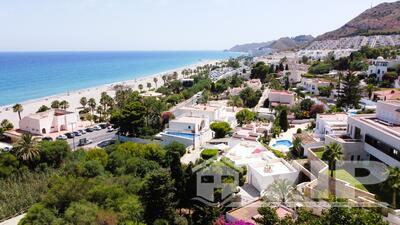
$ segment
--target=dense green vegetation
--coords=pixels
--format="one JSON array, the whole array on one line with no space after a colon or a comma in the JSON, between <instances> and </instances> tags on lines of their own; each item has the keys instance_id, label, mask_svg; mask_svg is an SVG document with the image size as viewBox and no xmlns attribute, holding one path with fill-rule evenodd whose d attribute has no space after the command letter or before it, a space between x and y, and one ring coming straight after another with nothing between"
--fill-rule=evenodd
<instances>
[{"instance_id":1,"label":"dense green vegetation","mask_svg":"<svg viewBox=\"0 0 400 225\"><path fill-rule=\"evenodd\" d=\"M231 130L230 124L227 122L214 122L210 125L211 131L212 129L215 133L215 138L224 138Z\"/></svg>"}]
</instances>

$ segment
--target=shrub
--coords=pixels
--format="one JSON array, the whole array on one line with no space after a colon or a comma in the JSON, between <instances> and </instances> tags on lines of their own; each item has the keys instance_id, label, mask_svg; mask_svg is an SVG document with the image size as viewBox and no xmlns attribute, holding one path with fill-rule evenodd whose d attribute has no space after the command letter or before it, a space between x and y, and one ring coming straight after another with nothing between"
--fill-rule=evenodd
<instances>
[{"instance_id":1,"label":"shrub","mask_svg":"<svg viewBox=\"0 0 400 225\"><path fill-rule=\"evenodd\" d=\"M206 160L214 157L218 155L218 150L216 149L206 149L201 152L201 157Z\"/></svg>"},{"instance_id":2,"label":"shrub","mask_svg":"<svg viewBox=\"0 0 400 225\"><path fill-rule=\"evenodd\" d=\"M300 128L298 128L296 132L297 134L301 134L302 133L302 129Z\"/></svg>"},{"instance_id":3,"label":"shrub","mask_svg":"<svg viewBox=\"0 0 400 225\"><path fill-rule=\"evenodd\" d=\"M225 122L215 122L210 125L211 131L212 129L215 133L215 137L218 138L223 138L225 137L227 133L231 131L231 127L230 127L229 123Z\"/></svg>"},{"instance_id":4,"label":"shrub","mask_svg":"<svg viewBox=\"0 0 400 225\"><path fill-rule=\"evenodd\" d=\"M236 118L238 122L240 125L247 124L255 120L256 118L256 114L248 109L243 109L236 114Z\"/></svg>"}]
</instances>

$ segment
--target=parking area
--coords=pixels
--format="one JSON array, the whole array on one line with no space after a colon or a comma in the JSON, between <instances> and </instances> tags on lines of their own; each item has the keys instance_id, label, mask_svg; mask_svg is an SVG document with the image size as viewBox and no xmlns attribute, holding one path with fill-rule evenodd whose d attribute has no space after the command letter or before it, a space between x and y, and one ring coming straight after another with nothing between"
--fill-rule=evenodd
<instances>
[{"instance_id":1,"label":"parking area","mask_svg":"<svg viewBox=\"0 0 400 225\"><path fill-rule=\"evenodd\" d=\"M87 148L91 148L95 147L99 143L106 140L112 139L116 139L116 131L109 132L107 129L102 129L100 130L95 131L91 132L87 132L81 136L75 136L77 137L67 139L67 141L70 145L73 150L75 150L81 147ZM88 141L90 140L92 143L82 146L78 146L79 144L79 140L81 139L85 139Z\"/></svg>"}]
</instances>

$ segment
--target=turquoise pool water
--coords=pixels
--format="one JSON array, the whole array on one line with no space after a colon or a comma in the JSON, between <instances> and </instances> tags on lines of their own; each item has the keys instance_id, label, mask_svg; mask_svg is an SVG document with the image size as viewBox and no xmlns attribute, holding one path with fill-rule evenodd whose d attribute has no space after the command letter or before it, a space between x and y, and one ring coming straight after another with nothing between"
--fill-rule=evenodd
<instances>
[{"instance_id":1,"label":"turquoise pool water","mask_svg":"<svg viewBox=\"0 0 400 225\"><path fill-rule=\"evenodd\" d=\"M192 139L193 139L194 135L194 134L187 133L175 132L167 132L167 134L169 134L185 138Z\"/></svg>"},{"instance_id":2,"label":"turquoise pool water","mask_svg":"<svg viewBox=\"0 0 400 225\"><path fill-rule=\"evenodd\" d=\"M293 146L292 142L289 140L280 140L276 141L276 143L271 146L275 147L282 146L289 148Z\"/></svg>"}]
</instances>

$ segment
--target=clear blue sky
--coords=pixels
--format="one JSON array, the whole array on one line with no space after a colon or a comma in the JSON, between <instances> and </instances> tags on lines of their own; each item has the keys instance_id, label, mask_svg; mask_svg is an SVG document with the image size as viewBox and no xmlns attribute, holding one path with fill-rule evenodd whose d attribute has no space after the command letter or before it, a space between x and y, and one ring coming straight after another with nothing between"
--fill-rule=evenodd
<instances>
[{"instance_id":1,"label":"clear blue sky","mask_svg":"<svg viewBox=\"0 0 400 225\"><path fill-rule=\"evenodd\" d=\"M225 49L240 43L267 41L281 37L303 34L311 34L315 36L339 27L373 5L386 1L383 0L0 0L0 51L24 51L89 50L192 50Z\"/></svg>"}]
</instances>

